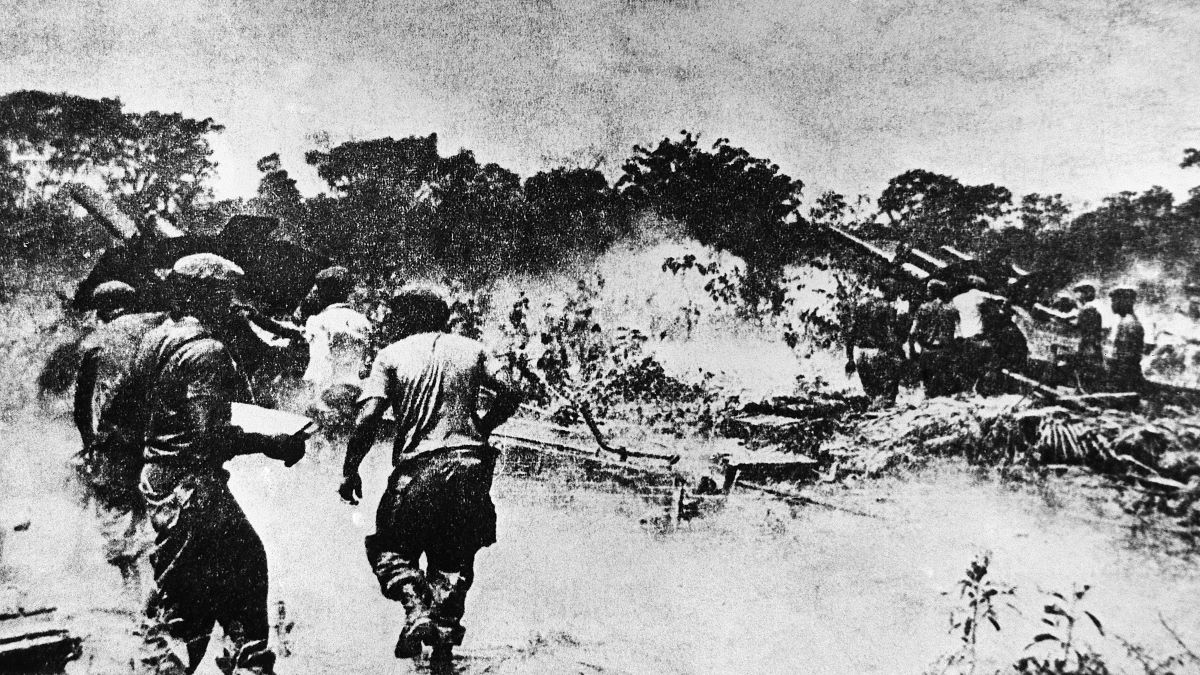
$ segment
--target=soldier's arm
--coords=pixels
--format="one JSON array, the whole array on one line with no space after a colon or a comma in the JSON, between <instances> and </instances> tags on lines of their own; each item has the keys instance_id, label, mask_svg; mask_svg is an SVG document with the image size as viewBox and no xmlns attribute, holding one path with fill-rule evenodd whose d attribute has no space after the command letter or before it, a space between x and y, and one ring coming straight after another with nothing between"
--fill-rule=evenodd
<instances>
[{"instance_id":1,"label":"soldier's arm","mask_svg":"<svg viewBox=\"0 0 1200 675\"><path fill-rule=\"evenodd\" d=\"M84 448L89 448L94 440L95 431L93 427L94 413L92 408L94 391L97 379L98 365L94 352L85 352L82 356L77 377L74 395L73 420L79 432Z\"/></svg>"},{"instance_id":2,"label":"soldier's arm","mask_svg":"<svg viewBox=\"0 0 1200 675\"><path fill-rule=\"evenodd\" d=\"M383 352L376 358L370 374L364 382L354 429L348 441L343 467L343 480L338 491L342 499L350 504L357 504L362 495L362 486L359 474L359 467L375 443L379 426L389 401L388 395L392 387L392 370L388 363L387 353Z\"/></svg>"},{"instance_id":3,"label":"soldier's arm","mask_svg":"<svg viewBox=\"0 0 1200 675\"><path fill-rule=\"evenodd\" d=\"M362 402L357 415L354 429L348 441L346 454L343 465L343 476L346 477L357 474L360 466L374 444L377 437L379 426L387 406L387 399L372 397Z\"/></svg>"},{"instance_id":4,"label":"soldier's arm","mask_svg":"<svg viewBox=\"0 0 1200 675\"><path fill-rule=\"evenodd\" d=\"M485 414L477 423L478 430L486 438L498 427L518 410L522 398L511 377L498 359L485 353L481 357L481 366L483 370L482 386L493 392L494 396L492 404Z\"/></svg>"},{"instance_id":5,"label":"soldier's arm","mask_svg":"<svg viewBox=\"0 0 1200 675\"><path fill-rule=\"evenodd\" d=\"M184 365L182 372L186 380L186 413L189 418L189 428L196 430L198 447L214 449L224 454L223 460L241 455L260 454L282 461L288 466L295 464L304 455L304 439L300 437L266 435L246 432L231 423L231 402L245 400L240 386L241 380L231 359L223 347L209 347L197 348Z\"/></svg>"}]
</instances>

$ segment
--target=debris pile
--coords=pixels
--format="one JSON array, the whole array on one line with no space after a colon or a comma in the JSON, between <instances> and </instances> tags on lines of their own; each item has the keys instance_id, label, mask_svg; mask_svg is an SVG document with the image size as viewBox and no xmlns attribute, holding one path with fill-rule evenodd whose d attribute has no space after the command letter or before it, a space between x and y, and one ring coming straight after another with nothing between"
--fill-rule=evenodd
<instances>
[{"instance_id":1,"label":"debris pile","mask_svg":"<svg viewBox=\"0 0 1200 675\"><path fill-rule=\"evenodd\" d=\"M885 411L869 412L822 444L816 454L823 468L823 475L826 480L839 480L851 476L874 477L917 457L929 455L955 455L978 456L985 443L994 442L999 421L1028 403L1028 399L1015 395L993 397L937 398L915 405L899 406Z\"/></svg>"},{"instance_id":2,"label":"debris pile","mask_svg":"<svg viewBox=\"0 0 1200 675\"><path fill-rule=\"evenodd\" d=\"M867 413L843 425L813 453L825 481L843 480L853 476L873 477L927 456L960 455L975 463L997 466L1020 465L1040 467L1081 466L1106 476L1127 487L1132 497L1124 506L1133 513L1158 512L1177 519L1182 527L1200 528L1200 415L1170 409L1154 419L1135 412L1041 405L1022 396L940 398L880 412Z\"/></svg>"}]
</instances>

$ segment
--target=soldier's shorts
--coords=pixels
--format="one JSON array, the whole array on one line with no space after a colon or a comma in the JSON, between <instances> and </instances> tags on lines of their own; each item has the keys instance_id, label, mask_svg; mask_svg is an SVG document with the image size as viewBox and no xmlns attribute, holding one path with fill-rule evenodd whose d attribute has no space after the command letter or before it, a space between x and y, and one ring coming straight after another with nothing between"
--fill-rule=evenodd
<instances>
[{"instance_id":1,"label":"soldier's shorts","mask_svg":"<svg viewBox=\"0 0 1200 675\"><path fill-rule=\"evenodd\" d=\"M375 533L366 537L367 556L385 597L402 602L410 613L428 609L436 620L443 625L454 625L461 619L465 595L473 580L473 562L476 552L496 541L496 514L490 491L495 464L495 451L485 445L446 449L403 462L393 473L378 508ZM423 553L427 558L427 571L422 572L418 564Z\"/></svg>"},{"instance_id":2,"label":"soldier's shorts","mask_svg":"<svg viewBox=\"0 0 1200 675\"><path fill-rule=\"evenodd\" d=\"M155 582L148 604L143 665L148 672L172 669L164 664L186 663L194 670L203 658L214 625L219 623L235 646L234 658L269 663L274 659L265 646L270 632L267 610L268 573L264 546L227 486L228 474L220 469L171 468L149 463L142 471L141 490L147 502L149 518L155 533L155 544L150 556Z\"/></svg>"}]
</instances>

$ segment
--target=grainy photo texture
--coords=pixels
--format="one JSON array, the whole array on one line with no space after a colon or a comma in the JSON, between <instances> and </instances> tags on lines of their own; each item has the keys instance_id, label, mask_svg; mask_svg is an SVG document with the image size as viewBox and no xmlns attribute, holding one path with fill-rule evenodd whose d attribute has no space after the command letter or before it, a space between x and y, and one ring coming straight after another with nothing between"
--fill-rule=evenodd
<instances>
[{"instance_id":1,"label":"grainy photo texture","mask_svg":"<svg viewBox=\"0 0 1200 675\"><path fill-rule=\"evenodd\" d=\"M1185 0L882 0L733 2L729 0L197 0L0 0L0 672L85 675L524 674L1200 674L1200 6Z\"/></svg>"}]
</instances>

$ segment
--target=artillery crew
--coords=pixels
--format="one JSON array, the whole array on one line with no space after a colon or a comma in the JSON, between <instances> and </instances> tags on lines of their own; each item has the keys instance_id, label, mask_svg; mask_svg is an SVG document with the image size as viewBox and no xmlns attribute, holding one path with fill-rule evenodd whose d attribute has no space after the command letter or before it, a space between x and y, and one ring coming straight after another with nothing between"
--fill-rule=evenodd
<instances>
[{"instance_id":1,"label":"artillery crew","mask_svg":"<svg viewBox=\"0 0 1200 675\"><path fill-rule=\"evenodd\" d=\"M913 357L918 360L921 380L927 397L945 396L955 393L957 386L957 362L956 337L960 321L959 312L950 301L948 284L940 280L930 280L926 286L930 299L920 306L915 313L909 344ZM915 352L914 345L921 348L919 352Z\"/></svg>"},{"instance_id":2,"label":"artillery crew","mask_svg":"<svg viewBox=\"0 0 1200 675\"><path fill-rule=\"evenodd\" d=\"M845 341L847 361L846 370L849 375L857 371L865 393L876 407L892 405L897 398L904 361L904 342L908 331L895 305L896 297L895 280L889 277L881 281L878 292L868 295L851 310Z\"/></svg>"}]
</instances>

